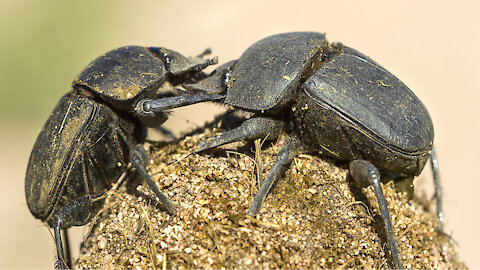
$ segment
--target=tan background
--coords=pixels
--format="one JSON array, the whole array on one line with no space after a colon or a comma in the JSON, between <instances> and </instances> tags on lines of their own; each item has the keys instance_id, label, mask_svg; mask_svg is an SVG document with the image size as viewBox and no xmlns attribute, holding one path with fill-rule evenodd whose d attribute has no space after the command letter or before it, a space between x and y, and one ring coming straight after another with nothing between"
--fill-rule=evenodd
<instances>
[{"instance_id":1,"label":"tan background","mask_svg":"<svg viewBox=\"0 0 480 270\"><path fill-rule=\"evenodd\" d=\"M478 1L398 1L394 3L383 1L189 1L79 1L74 3L65 1L28 1L2 0L0 4L0 250L0 268L52 268L53 243L47 229L30 215L25 203L23 188L25 170L30 150L37 134L59 97L69 89L73 77L91 60L110 49L127 44L156 45L174 49L187 55L195 55L210 46L222 63L238 57L252 43L270 34L289 31L310 31L325 32L330 41L340 41L369 55L404 81L426 105L432 116L436 130L436 145L439 156L445 196L446 231L457 240L461 257L473 268L480 268L478 251L480 219L478 215L480 204L480 187L478 125L480 91L477 81L480 71L480 25ZM177 112L167 126L176 130L193 127L209 117L216 108L205 110L205 105ZM430 173L424 173L415 181L418 189L428 189L431 185Z\"/></svg>"}]
</instances>

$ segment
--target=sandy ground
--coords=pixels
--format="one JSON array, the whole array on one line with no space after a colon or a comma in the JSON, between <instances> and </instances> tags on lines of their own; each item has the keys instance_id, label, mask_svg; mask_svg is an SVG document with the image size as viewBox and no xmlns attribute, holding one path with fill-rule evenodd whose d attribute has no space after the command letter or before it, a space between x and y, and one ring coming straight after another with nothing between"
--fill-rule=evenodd
<instances>
[{"instance_id":1,"label":"sandy ground","mask_svg":"<svg viewBox=\"0 0 480 270\"><path fill-rule=\"evenodd\" d=\"M44 105L50 108L68 87L76 73L92 59L109 49L128 44L157 45L175 49L187 55L195 55L210 46L222 63L237 58L253 42L274 33L303 30L326 32L329 41L340 41L370 56L406 83L427 106L435 126L435 142L440 162L444 191L446 231L457 240L459 254L470 268L480 268L480 260L476 251L480 236L477 230L480 225L480 217L470 209L480 209L478 193L480 174L478 170L480 145L477 138L480 93L477 82L480 57L480 21L477 15L480 3L466 1L405 1L392 4L379 1L347 2L337 3L273 1L244 1L237 3L214 1L207 3L180 1L169 4L152 1L139 5L133 2L111 1L112 12L103 11L105 16L84 17L78 6L49 10L44 8L54 6L56 1L39 2L35 1L3 1L0 16L9 12L9 21L2 23L2 31L10 27L14 30L3 36L1 46L11 45L8 54L24 63L22 71L43 72L42 78L62 82L56 92L44 96L50 103ZM0 179L3 187L0 191L0 215L3 221L0 227L0 268L48 268L52 266L53 248L51 236L43 225L32 218L26 207L23 188L25 168L34 139L48 115L48 112L37 113L35 122L20 121L18 125L12 124L21 111L10 110L0 118ZM193 127L214 112L210 108L199 114L199 107L176 113L175 118L167 124L177 130ZM33 43L19 41L17 37L25 34L28 28L45 35L47 49L35 51L34 57L23 59ZM47 65L52 57L67 62L79 51L88 50L88 57L77 60L75 69L54 73L45 72L56 67ZM86 32L82 32L82 28L70 28L74 20L78 21L89 19L97 26L87 30L105 34L104 39L85 41ZM22 93L29 97L37 97L37 87L17 89L14 84L8 88L1 86L0 91ZM431 183L428 167L415 183L419 189L430 189ZM61 28L50 29L51 25L42 25L45 16L53 19ZM96 12L93 2L87 1L83 4ZM12 99L7 102L21 106L21 99ZM8 74L9 68L2 65L1 74ZM40 61L45 65L33 68L31 64ZM55 53L48 51L49 46L55 49ZM35 81L39 86L47 82ZM48 59L40 58L48 53ZM2 82L9 79L3 75ZM85 48L77 44L88 44Z\"/></svg>"},{"instance_id":2,"label":"sandy ground","mask_svg":"<svg viewBox=\"0 0 480 270\"><path fill-rule=\"evenodd\" d=\"M349 181L347 164L335 164L334 160L304 154L298 155L282 178L278 180L255 217L247 216L246 212L259 187L259 182L266 179L284 142L285 136L261 145L261 139L257 144L241 142L229 144L198 155L191 152L206 137L223 131L219 122L214 128L192 134L179 141L162 146L153 145L149 150L151 160L148 169L153 178L178 209L177 215L172 216L161 210L150 189L144 185L138 185L141 179L133 174L128 175L129 180L109 191L100 215L92 224L92 232L82 248L79 260L74 266L83 269L109 268L113 269L138 268L209 269L236 268L259 269L322 269L353 269L390 269L394 267L388 246L385 242L386 234L372 187L360 188ZM458 259L453 240L435 229L440 225L430 200L417 196L409 201L407 193L397 191L393 182L384 177L383 189L391 216L393 230L398 248L400 264L407 269L461 269L466 268Z\"/></svg>"}]
</instances>

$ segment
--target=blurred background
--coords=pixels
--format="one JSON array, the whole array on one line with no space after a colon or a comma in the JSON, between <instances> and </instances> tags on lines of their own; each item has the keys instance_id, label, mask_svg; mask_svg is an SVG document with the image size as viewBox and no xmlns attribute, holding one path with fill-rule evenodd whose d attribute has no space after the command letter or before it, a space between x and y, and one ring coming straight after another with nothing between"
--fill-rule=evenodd
<instances>
[{"instance_id":1,"label":"blurred background","mask_svg":"<svg viewBox=\"0 0 480 270\"><path fill-rule=\"evenodd\" d=\"M24 195L24 176L30 151L37 135L59 98L70 89L72 80L91 60L113 48L131 44L161 46L173 49L185 55L197 55L206 48L213 48L213 55L220 55L220 63L238 58L247 47L258 40L272 34L290 31L310 31L325 32L329 41L339 41L370 56L398 77L413 90L430 111L435 127L435 141L443 180L446 230L458 243L457 251L470 268L480 268L478 252L480 218L477 211L480 207L479 136L480 90L477 82L480 70L480 20L478 16L480 2L471 0L446 1L440 0L416 1L286 1L280 0L256 1L252 0L236 1L129 1L109 0L101 1L1 0L0 8L0 220L0 268L51 268L53 264L53 240L46 227L31 216L26 205ZM202 105L176 111L165 126L177 131L195 128L221 110L213 105ZM431 190L431 179L428 167L415 182L418 191ZM73 251L78 254L78 245Z\"/></svg>"}]
</instances>

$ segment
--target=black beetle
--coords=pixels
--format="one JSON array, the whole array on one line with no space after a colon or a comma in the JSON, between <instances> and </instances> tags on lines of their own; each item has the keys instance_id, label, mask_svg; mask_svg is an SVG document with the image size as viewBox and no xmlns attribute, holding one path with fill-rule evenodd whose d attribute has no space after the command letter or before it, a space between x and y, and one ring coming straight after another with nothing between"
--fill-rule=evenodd
<instances>
[{"instance_id":1,"label":"black beetle","mask_svg":"<svg viewBox=\"0 0 480 270\"><path fill-rule=\"evenodd\" d=\"M173 85L188 82L194 82L206 74L201 71L206 67L216 63L216 59L187 58L172 50L156 47L126 46L109 52L90 63L73 82L73 91L61 98L38 136L30 156L26 174L25 185L26 201L32 214L54 228L59 268L71 267L66 229L72 226L81 226L91 221L101 207L105 193L126 169L128 163L132 164L160 200L168 214L175 214L176 209L153 181L145 168L147 156L142 146L146 135L146 127L154 127L163 123L167 118L166 112L159 111L153 117L143 118L132 114L134 108L141 99L159 97L158 88L167 81ZM65 253L60 230L64 229L66 253Z\"/></svg>"},{"instance_id":2,"label":"black beetle","mask_svg":"<svg viewBox=\"0 0 480 270\"><path fill-rule=\"evenodd\" d=\"M263 183L248 211L249 215L256 215L267 194L276 180L284 173L296 155L303 152L317 152L348 163L352 178L360 185L373 185L387 232L387 237L395 266L401 269L401 264L388 209L380 183L380 173L396 180L411 180L421 172L430 156L433 164L439 217L442 218L436 160L432 151L434 132L432 122L426 108L413 92L398 79L370 58L353 49L338 43L329 44L323 34L311 32L297 32L274 35L258 41L245 51L239 59L220 66L205 79L197 83L183 85L187 89L209 93L226 94L225 103L238 110L250 112L251 118L243 122L239 127L202 142L196 152L239 140L251 140L267 137L271 139L277 138L283 129L289 136L285 142L271 171ZM143 115L168 108L161 99L142 102L143 107L137 107L137 113Z\"/></svg>"}]
</instances>

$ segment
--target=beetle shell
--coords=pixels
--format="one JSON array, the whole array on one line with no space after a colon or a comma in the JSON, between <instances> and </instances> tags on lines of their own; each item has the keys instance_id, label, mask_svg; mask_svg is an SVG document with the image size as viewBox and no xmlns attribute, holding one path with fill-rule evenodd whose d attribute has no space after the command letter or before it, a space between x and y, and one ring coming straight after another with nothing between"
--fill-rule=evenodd
<instances>
[{"instance_id":1,"label":"beetle shell","mask_svg":"<svg viewBox=\"0 0 480 270\"><path fill-rule=\"evenodd\" d=\"M274 109L283 106L285 102L289 102L294 93L298 88L301 77L310 62L321 50L327 43L323 34L310 32L300 32L298 33L289 33L272 36L261 40L254 44L246 50L238 60L229 83L225 103L245 109L257 111Z\"/></svg>"},{"instance_id":2,"label":"beetle shell","mask_svg":"<svg viewBox=\"0 0 480 270\"><path fill-rule=\"evenodd\" d=\"M134 126L118 117L111 109L106 106L86 98L72 97L69 93L60 100L38 136L32 151L27 169L25 186L26 198L29 209L35 217L51 223L53 214L66 204L85 195L101 195L123 172L128 161L127 134L133 133Z\"/></svg>"},{"instance_id":3,"label":"beetle shell","mask_svg":"<svg viewBox=\"0 0 480 270\"><path fill-rule=\"evenodd\" d=\"M432 121L425 107L409 88L394 76L367 57L352 49L345 47L344 53L337 55L328 62L324 63L313 75L306 80L300 92L292 109L294 113L293 120L304 145L312 150L316 150L340 160L348 161L361 159L370 161L385 172L395 178L403 178L418 175L422 170L428 160L433 143L434 134Z\"/></svg>"},{"instance_id":4,"label":"beetle shell","mask_svg":"<svg viewBox=\"0 0 480 270\"><path fill-rule=\"evenodd\" d=\"M97 94L103 99L112 104L123 109L129 109L134 100L141 98L148 94L148 89L158 88L162 84L165 79L166 70L163 62L152 54L148 48L137 46L128 46L113 50L97 58L86 67L74 81L74 87L85 87ZM129 100L133 101L131 102L123 102Z\"/></svg>"},{"instance_id":5,"label":"beetle shell","mask_svg":"<svg viewBox=\"0 0 480 270\"><path fill-rule=\"evenodd\" d=\"M427 110L423 104L410 89L393 75L366 58L360 57L356 54L348 53L354 49L348 49L342 54L335 57L330 61L326 63L312 76L305 82L304 87L307 94L318 102L327 105L338 114L352 122L374 140L378 140L407 154L414 154L431 150L433 143L433 125Z\"/></svg>"},{"instance_id":6,"label":"beetle shell","mask_svg":"<svg viewBox=\"0 0 480 270\"><path fill-rule=\"evenodd\" d=\"M394 179L414 176L420 173L428 160L430 155L429 151L421 152L414 154L408 154L381 141L374 139L357 124L337 113L336 111L313 99L302 90L298 97L298 102L294 104L292 108L294 112L292 116L296 132L300 138L307 152L320 153L338 160L349 162L353 160L368 160L385 173Z\"/></svg>"}]
</instances>

